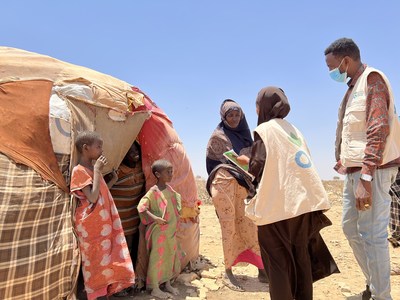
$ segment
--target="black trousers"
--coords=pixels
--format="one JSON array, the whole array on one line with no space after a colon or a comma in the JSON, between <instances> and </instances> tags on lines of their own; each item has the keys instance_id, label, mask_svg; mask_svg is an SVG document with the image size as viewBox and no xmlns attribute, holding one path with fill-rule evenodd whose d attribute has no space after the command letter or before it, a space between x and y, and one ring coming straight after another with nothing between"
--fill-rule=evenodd
<instances>
[{"instance_id":1,"label":"black trousers","mask_svg":"<svg viewBox=\"0 0 400 300\"><path fill-rule=\"evenodd\" d=\"M270 283L269 282L271 300L312 300L313 296L313 282L330 275L339 271L330 253L319 232L323 228L332 224L328 218L320 211L305 214L289 219L261 226L258 226L258 238L263 262L269 277Z\"/></svg>"}]
</instances>

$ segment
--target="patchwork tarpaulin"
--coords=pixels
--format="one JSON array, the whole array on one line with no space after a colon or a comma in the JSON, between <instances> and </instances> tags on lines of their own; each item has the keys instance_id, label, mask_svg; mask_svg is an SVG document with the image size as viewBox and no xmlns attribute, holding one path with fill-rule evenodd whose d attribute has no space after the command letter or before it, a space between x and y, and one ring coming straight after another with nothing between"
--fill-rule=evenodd
<instances>
[{"instance_id":1,"label":"patchwork tarpaulin","mask_svg":"<svg viewBox=\"0 0 400 300\"><path fill-rule=\"evenodd\" d=\"M73 279L77 269L77 259L78 255L74 237L72 233L71 213L69 195L54 184L44 182L38 173L32 169L22 164L16 164L4 155L0 153L0 219L1 223L0 240L0 299L60 299L69 295L73 288ZM60 168L68 168L69 160L65 161L60 160Z\"/></svg>"},{"instance_id":2,"label":"patchwork tarpaulin","mask_svg":"<svg viewBox=\"0 0 400 300\"><path fill-rule=\"evenodd\" d=\"M69 194L69 175L78 160L73 141L77 133L83 130L94 130L100 133L104 141L104 154L108 160L104 173L108 173L119 165L133 141L137 138L142 147L144 173L150 186L152 179L150 165L155 158L165 158L171 160L177 175L171 185L182 195L184 207L188 213L183 218L179 234L183 249L187 254L184 264L198 257L198 220L195 216L197 193L194 176L186 153L168 117L146 96L139 89L113 77L82 67L63 62L50 57L12 48L0 47L0 299L58 299L73 298L80 258L76 240L72 228L72 215L74 206ZM168 146L168 152L160 151L163 146ZM158 131L160 123L165 129Z\"/></svg>"}]
</instances>

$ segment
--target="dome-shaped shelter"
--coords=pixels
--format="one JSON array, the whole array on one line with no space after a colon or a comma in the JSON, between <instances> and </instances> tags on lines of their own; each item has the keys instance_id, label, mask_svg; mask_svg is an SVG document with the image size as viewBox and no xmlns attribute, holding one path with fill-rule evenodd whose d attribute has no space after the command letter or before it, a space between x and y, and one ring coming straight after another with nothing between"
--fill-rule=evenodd
<instances>
[{"instance_id":1,"label":"dome-shaped shelter","mask_svg":"<svg viewBox=\"0 0 400 300\"><path fill-rule=\"evenodd\" d=\"M199 229L196 208L198 199L195 179L185 150L170 120L162 110L137 88L123 81L87 68L63 62L47 56L12 48L0 47L0 266L0 299L63 299L73 297L80 260L76 237L73 232L72 218L74 203L69 192L70 172L78 160L73 141L77 133L83 130L93 130L99 132L104 141L104 154L108 160L104 175L118 167L132 143L137 140L142 148L142 163L148 189L154 182L150 168L153 161L162 158L170 160L174 166L174 176L171 186L182 195L183 213L179 230L179 237L183 249L186 253L182 266L197 258L199 249Z\"/></svg>"}]
</instances>

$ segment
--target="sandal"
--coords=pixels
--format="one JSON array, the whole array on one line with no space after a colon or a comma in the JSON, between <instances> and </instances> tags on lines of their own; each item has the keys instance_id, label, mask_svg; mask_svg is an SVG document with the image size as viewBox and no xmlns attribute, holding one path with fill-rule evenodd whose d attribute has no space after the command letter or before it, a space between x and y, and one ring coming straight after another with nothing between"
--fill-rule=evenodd
<instances>
[{"instance_id":1,"label":"sandal","mask_svg":"<svg viewBox=\"0 0 400 300\"><path fill-rule=\"evenodd\" d=\"M236 285L232 284L230 280L227 278L223 278L223 280L222 281L225 286L234 291L242 292L246 291L239 285Z\"/></svg>"},{"instance_id":2,"label":"sandal","mask_svg":"<svg viewBox=\"0 0 400 300\"><path fill-rule=\"evenodd\" d=\"M391 275L400 275L400 267L398 266L393 266L391 269Z\"/></svg>"},{"instance_id":3,"label":"sandal","mask_svg":"<svg viewBox=\"0 0 400 300\"><path fill-rule=\"evenodd\" d=\"M397 239L393 237L389 237L388 240L391 244L393 247L394 248L400 247L400 241Z\"/></svg>"},{"instance_id":4,"label":"sandal","mask_svg":"<svg viewBox=\"0 0 400 300\"><path fill-rule=\"evenodd\" d=\"M265 270L266 269L259 269L258 277L258 281L262 283L269 283L269 279L267 274Z\"/></svg>"},{"instance_id":5,"label":"sandal","mask_svg":"<svg viewBox=\"0 0 400 300\"><path fill-rule=\"evenodd\" d=\"M115 297L128 297L130 295L129 292L129 288L125 289L124 289L112 295Z\"/></svg>"}]
</instances>

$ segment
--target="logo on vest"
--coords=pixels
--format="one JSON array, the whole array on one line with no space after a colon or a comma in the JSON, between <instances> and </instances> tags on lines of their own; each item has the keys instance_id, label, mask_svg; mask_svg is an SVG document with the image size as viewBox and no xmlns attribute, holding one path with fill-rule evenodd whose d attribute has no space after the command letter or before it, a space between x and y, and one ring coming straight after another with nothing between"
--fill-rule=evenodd
<instances>
[{"instance_id":1,"label":"logo on vest","mask_svg":"<svg viewBox=\"0 0 400 300\"><path fill-rule=\"evenodd\" d=\"M311 160L305 152L301 150L300 150L296 153L295 158L295 160L296 164L302 168L310 168L312 164L311 161ZM302 147L302 140L298 137L294 133L290 132L289 140L294 144L300 147L301 145Z\"/></svg>"},{"instance_id":2,"label":"logo on vest","mask_svg":"<svg viewBox=\"0 0 400 300\"><path fill-rule=\"evenodd\" d=\"M310 168L312 164L311 161L311 160L308 156L304 151L301 150L297 152L295 156L295 160L296 164L302 168Z\"/></svg>"},{"instance_id":3,"label":"logo on vest","mask_svg":"<svg viewBox=\"0 0 400 300\"><path fill-rule=\"evenodd\" d=\"M301 139L297 137L294 133L291 132L289 137L288 137L291 142L300 147L302 144L302 143Z\"/></svg>"}]
</instances>

